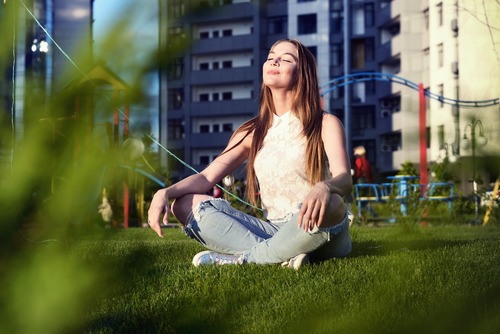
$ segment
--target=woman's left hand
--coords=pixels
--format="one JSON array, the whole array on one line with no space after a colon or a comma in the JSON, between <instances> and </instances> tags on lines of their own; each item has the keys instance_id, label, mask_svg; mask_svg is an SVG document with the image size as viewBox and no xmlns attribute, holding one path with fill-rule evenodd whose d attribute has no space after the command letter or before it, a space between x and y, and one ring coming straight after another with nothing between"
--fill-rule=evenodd
<instances>
[{"instance_id":1,"label":"woman's left hand","mask_svg":"<svg viewBox=\"0 0 500 334\"><path fill-rule=\"evenodd\" d=\"M306 231L313 231L316 227L319 228L323 221L325 215L326 209L329 203L331 194L328 186L324 182L319 182L314 186L304 200L298 216L298 227L302 228Z\"/></svg>"}]
</instances>

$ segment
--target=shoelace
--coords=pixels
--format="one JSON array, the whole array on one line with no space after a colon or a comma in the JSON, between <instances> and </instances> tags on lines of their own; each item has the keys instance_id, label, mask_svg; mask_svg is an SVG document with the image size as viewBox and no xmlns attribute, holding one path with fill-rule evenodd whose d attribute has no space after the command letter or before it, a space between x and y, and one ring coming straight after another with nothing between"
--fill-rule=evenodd
<instances>
[{"instance_id":1,"label":"shoelace","mask_svg":"<svg viewBox=\"0 0 500 334\"><path fill-rule=\"evenodd\" d=\"M223 265L226 264L238 264L238 259L234 258L230 258L222 255L216 255L214 261L217 264Z\"/></svg>"}]
</instances>

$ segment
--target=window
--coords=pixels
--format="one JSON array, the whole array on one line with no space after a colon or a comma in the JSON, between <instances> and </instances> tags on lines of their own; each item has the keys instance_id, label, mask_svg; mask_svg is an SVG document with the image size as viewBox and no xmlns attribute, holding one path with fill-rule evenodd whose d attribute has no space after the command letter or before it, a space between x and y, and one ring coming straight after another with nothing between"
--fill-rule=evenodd
<instances>
[{"instance_id":1,"label":"window","mask_svg":"<svg viewBox=\"0 0 500 334\"><path fill-rule=\"evenodd\" d=\"M443 147L445 142L444 140L445 136L444 129L444 125L439 125L438 128L438 144L439 148L441 148Z\"/></svg>"},{"instance_id":2,"label":"window","mask_svg":"<svg viewBox=\"0 0 500 334\"><path fill-rule=\"evenodd\" d=\"M222 131L225 132L231 132L233 131L233 127L232 123L224 123L222 126Z\"/></svg>"},{"instance_id":3,"label":"window","mask_svg":"<svg viewBox=\"0 0 500 334\"><path fill-rule=\"evenodd\" d=\"M184 137L184 125L182 120L179 120L175 119L173 120L169 120L168 123L168 132L167 130L168 135L168 139L172 140L185 138Z\"/></svg>"},{"instance_id":4,"label":"window","mask_svg":"<svg viewBox=\"0 0 500 334\"><path fill-rule=\"evenodd\" d=\"M208 133L210 132L210 128L209 125L200 125L199 128L199 132L202 133Z\"/></svg>"},{"instance_id":5,"label":"window","mask_svg":"<svg viewBox=\"0 0 500 334\"><path fill-rule=\"evenodd\" d=\"M429 30L429 8L427 8L423 11L424 21L425 30Z\"/></svg>"},{"instance_id":6,"label":"window","mask_svg":"<svg viewBox=\"0 0 500 334\"><path fill-rule=\"evenodd\" d=\"M168 108L171 109L179 109L183 107L184 98L183 91L182 89L169 89L168 92Z\"/></svg>"},{"instance_id":7,"label":"window","mask_svg":"<svg viewBox=\"0 0 500 334\"><path fill-rule=\"evenodd\" d=\"M356 69L360 69L365 67L365 43L364 39L353 39L351 48L352 50L352 68Z\"/></svg>"},{"instance_id":8,"label":"window","mask_svg":"<svg viewBox=\"0 0 500 334\"><path fill-rule=\"evenodd\" d=\"M220 132L220 125L218 124L213 124L212 127L212 132L216 133Z\"/></svg>"},{"instance_id":9,"label":"window","mask_svg":"<svg viewBox=\"0 0 500 334\"><path fill-rule=\"evenodd\" d=\"M203 155L199 157L199 164L202 165L208 165L210 162L210 157L208 156Z\"/></svg>"},{"instance_id":10,"label":"window","mask_svg":"<svg viewBox=\"0 0 500 334\"><path fill-rule=\"evenodd\" d=\"M333 11L331 15L331 20L330 18L331 26L331 31L335 33L336 32L342 32L343 30L343 12L341 11Z\"/></svg>"},{"instance_id":11,"label":"window","mask_svg":"<svg viewBox=\"0 0 500 334\"><path fill-rule=\"evenodd\" d=\"M184 62L182 57L180 58L175 58L175 60L169 65L168 66L168 71L167 75L169 80L173 80L182 78L183 74L184 66Z\"/></svg>"},{"instance_id":12,"label":"window","mask_svg":"<svg viewBox=\"0 0 500 334\"><path fill-rule=\"evenodd\" d=\"M200 32L199 37L201 39L208 39L209 37L209 32Z\"/></svg>"},{"instance_id":13,"label":"window","mask_svg":"<svg viewBox=\"0 0 500 334\"><path fill-rule=\"evenodd\" d=\"M232 100L232 92L223 92L222 95L222 99L225 100Z\"/></svg>"},{"instance_id":14,"label":"window","mask_svg":"<svg viewBox=\"0 0 500 334\"><path fill-rule=\"evenodd\" d=\"M226 61L223 61L222 63L222 67L226 69L228 68L232 68L232 61L230 60Z\"/></svg>"},{"instance_id":15,"label":"window","mask_svg":"<svg viewBox=\"0 0 500 334\"><path fill-rule=\"evenodd\" d=\"M203 93L204 94L200 94L199 97L199 101L202 102L209 101L209 94Z\"/></svg>"},{"instance_id":16,"label":"window","mask_svg":"<svg viewBox=\"0 0 500 334\"><path fill-rule=\"evenodd\" d=\"M353 119L352 123L353 127L353 130L360 130L371 129L375 128L376 124L375 117L375 106L364 106L362 107L357 107L353 108Z\"/></svg>"},{"instance_id":17,"label":"window","mask_svg":"<svg viewBox=\"0 0 500 334\"><path fill-rule=\"evenodd\" d=\"M339 43L334 43L336 44L332 44L331 51L331 62L333 66L338 66L343 64L344 62L343 56L344 51L343 49L343 45Z\"/></svg>"},{"instance_id":18,"label":"window","mask_svg":"<svg viewBox=\"0 0 500 334\"><path fill-rule=\"evenodd\" d=\"M317 21L316 14L308 14L304 15L299 15L298 18L298 34L300 35L309 34L313 34L317 32Z\"/></svg>"},{"instance_id":19,"label":"window","mask_svg":"<svg viewBox=\"0 0 500 334\"><path fill-rule=\"evenodd\" d=\"M172 0L168 2L168 8L167 12L169 17L169 19L177 19L181 17L185 14L185 9L184 4L182 0Z\"/></svg>"},{"instance_id":20,"label":"window","mask_svg":"<svg viewBox=\"0 0 500 334\"><path fill-rule=\"evenodd\" d=\"M216 30L212 32L212 37L214 38L218 38L220 33L218 30Z\"/></svg>"},{"instance_id":21,"label":"window","mask_svg":"<svg viewBox=\"0 0 500 334\"><path fill-rule=\"evenodd\" d=\"M442 106L443 108L444 104L442 97L444 96L444 84L440 84L439 86L438 84L438 90L440 105L441 108Z\"/></svg>"},{"instance_id":22,"label":"window","mask_svg":"<svg viewBox=\"0 0 500 334\"><path fill-rule=\"evenodd\" d=\"M209 64L207 63L200 63L199 65L199 69L202 70L208 70L209 68Z\"/></svg>"},{"instance_id":23,"label":"window","mask_svg":"<svg viewBox=\"0 0 500 334\"><path fill-rule=\"evenodd\" d=\"M436 7L437 13L438 26L442 26L443 24L443 6L442 2L440 3L438 3Z\"/></svg>"},{"instance_id":24,"label":"window","mask_svg":"<svg viewBox=\"0 0 500 334\"><path fill-rule=\"evenodd\" d=\"M309 50L317 60L317 47L315 46L311 46L306 48L310 49Z\"/></svg>"},{"instance_id":25,"label":"window","mask_svg":"<svg viewBox=\"0 0 500 334\"><path fill-rule=\"evenodd\" d=\"M371 27L375 25L375 19L374 4L372 3L368 3L364 5L365 27Z\"/></svg>"},{"instance_id":26,"label":"window","mask_svg":"<svg viewBox=\"0 0 500 334\"><path fill-rule=\"evenodd\" d=\"M438 66L441 67L443 66L444 57L443 54L444 50L443 49L443 43L439 43L437 47L438 61Z\"/></svg>"},{"instance_id":27,"label":"window","mask_svg":"<svg viewBox=\"0 0 500 334\"><path fill-rule=\"evenodd\" d=\"M367 61L371 61L375 60L375 41L373 37L370 37L365 39L365 60Z\"/></svg>"},{"instance_id":28,"label":"window","mask_svg":"<svg viewBox=\"0 0 500 334\"><path fill-rule=\"evenodd\" d=\"M226 29L222 31L222 34L224 37L228 37L232 36L232 30L230 29Z\"/></svg>"},{"instance_id":29,"label":"window","mask_svg":"<svg viewBox=\"0 0 500 334\"><path fill-rule=\"evenodd\" d=\"M279 16L275 17L272 17L268 19L268 34L287 34L288 30L287 29L287 25L288 21L286 16Z\"/></svg>"},{"instance_id":30,"label":"window","mask_svg":"<svg viewBox=\"0 0 500 334\"><path fill-rule=\"evenodd\" d=\"M218 101L220 98L219 93L212 93L212 101Z\"/></svg>"},{"instance_id":31,"label":"window","mask_svg":"<svg viewBox=\"0 0 500 334\"><path fill-rule=\"evenodd\" d=\"M213 62L212 65L212 69L216 70L219 69L219 64L220 66L219 62Z\"/></svg>"}]
</instances>

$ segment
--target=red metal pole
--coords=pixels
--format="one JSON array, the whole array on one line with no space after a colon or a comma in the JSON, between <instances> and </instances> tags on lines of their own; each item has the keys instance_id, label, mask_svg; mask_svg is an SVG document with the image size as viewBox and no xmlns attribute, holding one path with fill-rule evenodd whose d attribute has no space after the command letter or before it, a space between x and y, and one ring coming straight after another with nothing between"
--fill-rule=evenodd
<instances>
[{"instance_id":1,"label":"red metal pole","mask_svg":"<svg viewBox=\"0 0 500 334\"><path fill-rule=\"evenodd\" d=\"M128 229L129 225L129 191L128 186L126 181L124 181L123 186L123 194L124 216L123 227Z\"/></svg>"},{"instance_id":2,"label":"red metal pole","mask_svg":"<svg viewBox=\"0 0 500 334\"><path fill-rule=\"evenodd\" d=\"M123 128L123 140L127 139L129 134L129 116L130 112L129 110L129 106L128 103L125 107L124 123Z\"/></svg>"},{"instance_id":3,"label":"red metal pole","mask_svg":"<svg viewBox=\"0 0 500 334\"><path fill-rule=\"evenodd\" d=\"M419 102L420 106L419 111L419 126L420 148L420 176L421 184L423 184L422 192L425 192L426 187L428 182L427 163L427 142L426 119L426 101L424 89L422 82L419 85Z\"/></svg>"}]
</instances>

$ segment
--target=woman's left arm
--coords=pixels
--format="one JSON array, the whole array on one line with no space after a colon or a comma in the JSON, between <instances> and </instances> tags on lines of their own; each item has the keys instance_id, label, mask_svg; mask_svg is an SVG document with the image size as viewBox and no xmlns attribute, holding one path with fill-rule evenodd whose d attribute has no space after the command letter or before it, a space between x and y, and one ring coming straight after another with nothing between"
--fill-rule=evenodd
<instances>
[{"instance_id":1,"label":"woman's left arm","mask_svg":"<svg viewBox=\"0 0 500 334\"><path fill-rule=\"evenodd\" d=\"M349 158L346 149L346 141L344 127L338 118L332 115L326 114L323 117L322 138L325 150L329 163L329 167L331 175L329 179L319 182L314 186L304 200L298 218L298 226L304 228L304 230L311 230L317 227L329 225L342 218L343 214L340 209L344 207L342 198L352 191L352 178ZM329 222L324 224L324 220Z\"/></svg>"},{"instance_id":2,"label":"woman's left arm","mask_svg":"<svg viewBox=\"0 0 500 334\"><path fill-rule=\"evenodd\" d=\"M343 125L337 117L326 113L323 117L323 122L322 137L325 150L329 163L331 178L323 182L328 186L330 193L336 193L343 197L351 193L352 189L352 179L350 161L346 148L346 137Z\"/></svg>"}]
</instances>

